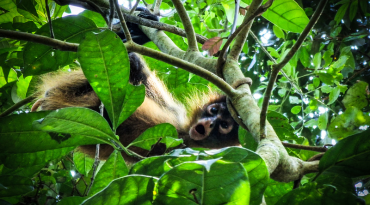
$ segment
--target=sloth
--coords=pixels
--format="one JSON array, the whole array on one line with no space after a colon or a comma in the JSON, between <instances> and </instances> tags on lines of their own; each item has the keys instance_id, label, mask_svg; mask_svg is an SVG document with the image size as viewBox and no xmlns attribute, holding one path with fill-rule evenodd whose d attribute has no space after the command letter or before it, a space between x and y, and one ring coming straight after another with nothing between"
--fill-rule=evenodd
<instances>
[{"instance_id":1,"label":"sloth","mask_svg":"<svg viewBox=\"0 0 370 205\"><path fill-rule=\"evenodd\" d=\"M117 128L116 133L120 138L121 143L126 146L136 139L142 133L149 128L162 123L170 123L177 129L179 138L183 139L185 146L190 147L219 148L240 145L238 138L238 129L239 125L235 122L227 108L226 103L226 96L214 92L206 95L197 95L192 97L187 104L188 109L181 103L172 97L168 90L162 81L157 77L155 73L150 71L142 58L137 54L133 53L129 53L130 67L130 83L134 85L144 84L146 89L146 95L143 103L136 111ZM66 107L85 107L100 112L99 106L101 102L81 70L69 72L59 72L42 76L38 91L44 95L34 103L31 111L42 110L54 110ZM134 42L142 45L151 40L140 30L137 24L127 23ZM150 151L150 155L159 155L165 153L166 149L165 144L159 143ZM151 14L148 10L141 8L136 9L141 12L138 16L151 20L158 21L158 17ZM108 145L101 145L100 152L100 158L105 159L114 149ZM78 148L79 150L88 154L94 157L95 151L95 145L85 145ZM131 150L143 156L147 155L149 151L136 147L130 147ZM127 41L124 34L122 30L116 32L123 42ZM135 162L137 160L128 156L123 153L124 158L129 161ZM105 109L103 115L110 124L110 121Z\"/></svg>"},{"instance_id":2,"label":"sloth","mask_svg":"<svg viewBox=\"0 0 370 205\"><path fill-rule=\"evenodd\" d=\"M226 96L216 93L211 93L207 95L197 95L190 99L188 104L191 108L186 109L184 105L172 97L168 90L162 81L157 77L155 73L150 71L141 57L135 53L129 53L130 65L130 83L134 85L144 84L146 89L146 95L143 103L128 119L118 126L116 133L120 138L121 143L126 146L138 137L147 129L161 123L170 123L177 129L179 138L183 139L185 146L190 147L219 148L240 145L238 138L238 125L231 116L226 105ZM30 111L43 110L54 110L66 107L86 107L98 112L101 102L81 70L69 72L58 72L55 74L47 74L41 77L41 81L38 91L44 95L36 101ZM106 159L114 149L108 145L101 145L100 154L100 158ZM95 154L95 145L80 146L79 150L92 156ZM152 156L162 154L166 149L165 144L160 144L151 151ZM145 157L148 151L137 147L130 147L131 150ZM129 161L135 161L135 159L124 154L124 158ZM110 122L106 113L102 115Z\"/></svg>"}]
</instances>

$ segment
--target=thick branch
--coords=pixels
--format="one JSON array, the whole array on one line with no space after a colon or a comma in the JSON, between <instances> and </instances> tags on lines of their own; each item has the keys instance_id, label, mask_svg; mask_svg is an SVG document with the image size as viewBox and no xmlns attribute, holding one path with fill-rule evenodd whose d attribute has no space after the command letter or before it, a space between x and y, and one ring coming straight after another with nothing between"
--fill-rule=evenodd
<instances>
[{"instance_id":1,"label":"thick branch","mask_svg":"<svg viewBox=\"0 0 370 205\"><path fill-rule=\"evenodd\" d=\"M273 87L277 78L279 72L289 61L294 55L300 47L307 36L321 15L323 11L328 0L321 0L315 12L310 20L310 21L300 36L297 41L282 61L278 64L273 65L273 68L268 85L266 89L262 106L260 122L260 138L262 139L266 137L266 115L269 103L270 98L272 93Z\"/></svg>"},{"instance_id":2,"label":"thick branch","mask_svg":"<svg viewBox=\"0 0 370 205\"><path fill-rule=\"evenodd\" d=\"M187 40L188 38L188 42L189 48L188 46L188 51L199 51L198 48L194 29L189 17L181 1L179 0L172 0L173 3L177 11L180 18L185 29Z\"/></svg>"},{"instance_id":3,"label":"thick branch","mask_svg":"<svg viewBox=\"0 0 370 205\"><path fill-rule=\"evenodd\" d=\"M10 38L11 39L28 41L38 43L49 46L62 51L68 51L77 52L78 44L73 43L69 43L64 41L59 40L44 36L22 32L5 30L4 29L0 29L0 37Z\"/></svg>"}]
</instances>

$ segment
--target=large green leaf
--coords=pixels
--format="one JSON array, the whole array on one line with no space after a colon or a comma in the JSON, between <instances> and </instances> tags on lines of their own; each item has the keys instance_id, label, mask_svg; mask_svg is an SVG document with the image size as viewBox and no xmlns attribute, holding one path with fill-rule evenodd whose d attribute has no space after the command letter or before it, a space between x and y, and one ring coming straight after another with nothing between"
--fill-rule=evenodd
<instances>
[{"instance_id":1,"label":"large green leaf","mask_svg":"<svg viewBox=\"0 0 370 205\"><path fill-rule=\"evenodd\" d=\"M129 84L128 83L126 93L123 104L119 119L118 124L119 125L127 119L130 115L134 113L137 108L144 102L145 96L145 87L144 85L136 86Z\"/></svg>"},{"instance_id":2,"label":"large green leaf","mask_svg":"<svg viewBox=\"0 0 370 205\"><path fill-rule=\"evenodd\" d=\"M348 137L340 141L333 147L327 151L320 161L319 167L320 173L326 171L331 172L345 176L351 178L370 174L370 165L369 161L370 157L370 129L362 133Z\"/></svg>"},{"instance_id":3,"label":"large green leaf","mask_svg":"<svg viewBox=\"0 0 370 205\"><path fill-rule=\"evenodd\" d=\"M308 23L309 19L306 15L303 9L299 6L297 2L293 0L275 0L272 5L272 6L268 8L266 12L264 12L262 16L274 24L283 29L287 31L289 31L297 33L301 33Z\"/></svg>"},{"instance_id":4,"label":"large green leaf","mask_svg":"<svg viewBox=\"0 0 370 205\"><path fill-rule=\"evenodd\" d=\"M271 179L270 178L268 185L264 194L265 199L268 205L273 205L282 197L293 189L293 182L289 183L282 182L278 182Z\"/></svg>"},{"instance_id":5,"label":"large green leaf","mask_svg":"<svg viewBox=\"0 0 370 205\"><path fill-rule=\"evenodd\" d=\"M170 68L170 74L168 78L167 84L170 89L176 88L177 87L188 82L189 80L189 72L182 69L176 68Z\"/></svg>"},{"instance_id":6,"label":"large green leaf","mask_svg":"<svg viewBox=\"0 0 370 205\"><path fill-rule=\"evenodd\" d=\"M8 117L0 118L0 153L28 153L49 150L75 146L100 143L102 141L99 140L78 135L73 136L69 135L59 135L55 133L51 132L47 133L37 129L32 126L32 122L39 119L43 118L51 112L34 112L32 113L24 114L12 115Z\"/></svg>"},{"instance_id":7,"label":"large green leaf","mask_svg":"<svg viewBox=\"0 0 370 205\"><path fill-rule=\"evenodd\" d=\"M185 204L189 205L194 204L249 204L250 194L250 186L247 173L243 166L239 163L229 163L215 159L184 163L179 165L162 175L158 182L158 194L156 195L155 204ZM231 176L230 173L234 173Z\"/></svg>"},{"instance_id":8,"label":"large green leaf","mask_svg":"<svg viewBox=\"0 0 370 205\"><path fill-rule=\"evenodd\" d=\"M114 32L107 30L97 34L91 32L86 34L85 38L81 43L78 50L78 58L84 73L90 84L104 105L112 122L114 131L118 127L118 123L122 108L130 73L130 63L126 48L124 46L121 40Z\"/></svg>"},{"instance_id":9,"label":"large green leaf","mask_svg":"<svg viewBox=\"0 0 370 205\"><path fill-rule=\"evenodd\" d=\"M22 153L10 154L8 153L4 154L0 154L0 162L4 163L6 167L12 168L25 167L29 167L39 165L44 165L51 160L57 159L62 157L66 155L70 152L76 147L74 146L70 147L68 147L57 149L53 149L35 152Z\"/></svg>"},{"instance_id":10,"label":"large green leaf","mask_svg":"<svg viewBox=\"0 0 370 205\"><path fill-rule=\"evenodd\" d=\"M14 17L19 15L17 11L17 8L15 2L12 0L1 0L0 2L0 6L2 13L1 11L0 20L0 24L10 22L12 22Z\"/></svg>"},{"instance_id":11,"label":"large green leaf","mask_svg":"<svg viewBox=\"0 0 370 205\"><path fill-rule=\"evenodd\" d=\"M121 153L116 150L110 155L110 156L101 168L97 174L95 178L95 180L89 193L89 197L97 193L107 186L109 183L115 179L122 177L128 174L128 169L122 156Z\"/></svg>"},{"instance_id":12,"label":"large green leaf","mask_svg":"<svg viewBox=\"0 0 370 205\"><path fill-rule=\"evenodd\" d=\"M345 110L345 112L340 115L336 116L329 126L328 129L331 138L333 138L339 140L344 138L355 134L360 133L364 130L360 129L358 129L362 126L368 126L370 123L370 116L366 115L362 111L355 107L350 107Z\"/></svg>"},{"instance_id":13,"label":"large green leaf","mask_svg":"<svg viewBox=\"0 0 370 205\"><path fill-rule=\"evenodd\" d=\"M74 152L73 155L73 161L78 172L83 175L86 176L88 176L88 174L92 168L92 167L94 163L94 158L91 157L87 154L80 152Z\"/></svg>"},{"instance_id":14,"label":"large green leaf","mask_svg":"<svg viewBox=\"0 0 370 205\"><path fill-rule=\"evenodd\" d=\"M173 168L173 167L186 161L195 161L197 158L197 156L171 156L165 155L167 156L156 156L147 158L136 163L135 164L130 170L130 174L139 174L152 176L157 177L159 177L164 173L168 171Z\"/></svg>"},{"instance_id":15,"label":"large green leaf","mask_svg":"<svg viewBox=\"0 0 370 205\"><path fill-rule=\"evenodd\" d=\"M367 96L368 98L367 91L368 83L367 83L363 81L359 81L350 88L349 89L344 97L343 101L342 101L345 107L348 108L353 106L359 108L357 109L361 109L365 107L369 104L368 101Z\"/></svg>"},{"instance_id":16,"label":"large green leaf","mask_svg":"<svg viewBox=\"0 0 370 205\"><path fill-rule=\"evenodd\" d=\"M159 139L160 138L162 138L161 142L164 143L166 142L166 138L168 137L177 139L177 132L176 128L172 125L168 123L164 123L155 126L148 129L131 143L126 147L135 146L148 150L150 150L152 145L156 143ZM169 148L169 144L166 144L167 148ZM177 145L179 144L178 142Z\"/></svg>"},{"instance_id":17,"label":"large green leaf","mask_svg":"<svg viewBox=\"0 0 370 205\"><path fill-rule=\"evenodd\" d=\"M151 177L146 176L134 175L130 175L125 177L119 178L113 181L109 184L107 188L88 199L81 204L102 205L107 205L105 204L114 205L118 205L122 204L129 205L152 205L154 184L155 179Z\"/></svg>"},{"instance_id":18,"label":"large green leaf","mask_svg":"<svg viewBox=\"0 0 370 205\"><path fill-rule=\"evenodd\" d=\"M73 107L67 107L53 111L42 119L33 122L33 125L37 128L43 131L49 132L60 133L64 133L68 135L73 134L80 135L91 138L99 140L104 143L113 145L111 141L115 141L116 143L121 144L120 143L111 129L107 121L98 113L92 110L87 108Z\"/></svg>"},{"instance_id":19,"label":"large green leaf","mask_svg":"<svg viewBox=\"0 0 370 205\"><path fill-rule=\"evenodd\" d=\"M206 155L201 155L198 159L213 159L222 158L223 161L232 162L238 162L242 164L246 171L247 171L251 189L250 204L257 205L261 204L263 194L268 183L269 178L269 174L265 163L263 159L256 153L249 150L238 147L229 147L218 150L205 151Z\"/></svg>"},{"instance_id":20,"label":"large green leaf","mask_svg":"<svg viewBox=\"0 0 370 205\"><path fill-rule=\"evenodd\" d=\"M24 59L24 76L32 75L36 75L56 70L60 68L73 62L77 57L76 52L68 52L64 51L56 50L49 46L44 45L32 42L28 42L24 49L23 55ZM96 30L97 28L93 21L85 17L81 16L69 16L57 19L53 21L53 28L55 35L56 39L73 43L79 43L86 32ZM50 36L49 25L45 23L35 34L46 36Z\"/></svg>"},{"instance_id":21,"label":"large green leaf","mask_svg":"<svg viewBox=\"0 0 370 205\"><path fill-rule=\"evenodd\" d=\"M290 192L283 196L275 205L298 204L309 204L322 205L331 204L340 205L357 204L358 199L354 194L337 190L331 186L320 186L315 182L311 182L306 184L302 187L301 187Z\"/></svg>"},{"instance_id":22,"label":"large green leaf","mask_svg":"<svg viewBox=\"0 0 370 205\"><path fill-rule=\"evenodd\" d=\"M33 191L34 187L33 186L33 182L30 178L26 177L19 176L13 175L3 175L5 176L0 176L0 197L5 197L16 196L27 193Z\"/></svg>"}]
</instances>

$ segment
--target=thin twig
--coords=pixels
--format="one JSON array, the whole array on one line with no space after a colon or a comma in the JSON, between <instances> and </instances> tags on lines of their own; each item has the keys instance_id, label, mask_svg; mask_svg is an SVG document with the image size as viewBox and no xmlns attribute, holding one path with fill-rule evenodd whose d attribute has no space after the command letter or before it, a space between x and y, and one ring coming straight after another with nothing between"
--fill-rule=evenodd
<instances>
[{"instance_id":1,"label":"thin twig","mask_svg":"<svg viewBox=\"0 0 370 205\"><path fill-rule=\"evenodd\" d=\"M295 144L288 143L282 142L283 146L285 147L299 149L303 150L307 150L319 152L326 152L328 149L324 147L318 146L310 146Z\"/></svg>"},{"instance_id":2,"label":"thin twig","mask_svg":"<svg viewBox=\"0 0 370 205\"><path fill-rule=\"evenodd\" d=\"M137 0L133 8L131 9L130 14L134 14L133 13L136 9L138 6L140 2L140 0Z\"/></svg>"},{"instance_id":3,"label":"thin twig","mask_svg":"<svg viewBox=\"0 0 370 205\"><path fill-rule=\"evenodd\" d=\"M86 191L86 196L87 196L93 185L95 178L97 169L100 163L99 154L100 148L100 144L96 144L95 158L94 159L93 168L92 172L91 181Z\"/></svg>"},{"instance_id":4,"label":"thin twig","mask_svg":"<svg viewBox=\"0 0 370 205\"><path fill-rule=\"evenodd\" d=\"M70 43L63 41L40 35L27 33L25 32L12 31L1 29L0 30L0 37L2 37L19 40L29 41L46 45L62 51L68 51L77 52L78 46L78 44L72 43Z\"/></svg>"},{"instance_id":5,"label":"thin twig","mask_svg":"<svg viewBox=\"0 0 370 205\"><path fill-rule=\"evenodd\" d=\"M53 29L52 22L50 14L50 8L49 10L48 0L45 0L45 4L47 16L49 25L50 35L51 38L55 38L54 32Z\"/></svg>"},{"instance_id":6,"label":"thin twig","mask_svg":"<svg viewBox=\"0 0 370 205\"><path fill-rule=\"evenodd\" d=\"M218 58L216 67L217 75L222 77L223 75L222 69L224 65L226 60L225 55L226 57L226 53L231 43L238 34L247 26L248 26L251 21L256 17L259 12L255 12L255 13L248 17L235 31L235 32L230 35L223 48L220 52L219 58Z\"/></svg>"},{"instance_id":7,"label":"thin twig","mask_svg":"<svg viewBox=\"0 0 370 205\"><path fill-rule=\"evenodd\" d=\"M272 93L273 87L276 81L278 74L280 71L289 61L300 47L307 36L314 26L321 15L323 11L328 0L321 0L315 12L311 18L309 22L299 37L297 41L285 57L280 63L273 65L273 67L269 82L267 86L261 110L260 121L260 140L265 138L266 136L266 119L269 102Z\"/></svg>"},{"instance_id":8,"label":"thin twig","mask_svg":"<svg viewBox=\"0 0 370 205\"><path fill-rule=\"evenodd\" d=\"M114 20L115 7L114 0L109 0L110 5L109 16L108 26L109 30L112 30L113 18Z\"/></svg>"},{"instance_id":9,"label":"thin twig","mask_svg":"<svg viewBox=\"0 0 370 205\"><path fill-rule=\"evenodd\" d=\"M132 39L128 28L125 20L121 11L120 7L118 3L118 0L114 0L115 4L116 10L118 14L120 21L122 27L127 41L128 42L132 41Z\"/></svg>"},{"instance_id":10,"label":"thin twig","mask_svg":"<svg viewBox=\"0 0 370 205\"><path fill-rule=\"evenodd\" d=\"M36 99L39 94L40 93L36 93L20 101L9 108L2 113L1 112L0 117L4 117L10 114L19 108L27 104L28 103L29 103Z\"/></svg>"},{"instance_id":11,"label":"thin twig","mask_svg":"<svg viewBox=\"0 0 370 205\"><path fill-rule=\"evenodd\" d=\"M262 50L271 61L275 64L277 64L277 62L265 48L262 43L261 43L256 35L251 31L250 30L250 34L253 38L260 46L260 47ZM282 75L286 78L295 89L298 94L303 95L303 93L302 91L294 82L285 72L286 71L281 70Z\"/></svg>"},{"instance_id":12,"label":"thin twig","mask_svg":"<svg viewBox=\"0 0 370 205\"><path fill-rule=\"evenodd\" d=\"M188 51L199 51L198 48L195 33L193 26L189 17L181 1L179 0L172 0L173 3L176 9L184 27L186 33L186 37L187 37L189 48L188 46Z\"/></svg>"}]
</instances>

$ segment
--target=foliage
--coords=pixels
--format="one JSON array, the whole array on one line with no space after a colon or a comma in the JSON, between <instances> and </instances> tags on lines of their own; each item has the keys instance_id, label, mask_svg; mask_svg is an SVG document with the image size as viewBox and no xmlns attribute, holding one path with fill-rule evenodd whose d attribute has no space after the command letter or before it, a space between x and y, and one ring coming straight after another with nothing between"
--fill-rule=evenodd
<instances>
[{"instance_id":1,"label":"foliage","mask_svg":"<svg viewBox=\"0 0 370 205\"><path fill-rule=\"evenodd\" d=\"M333 145L320 160L319 173L305 175L300 183L300 188L292 190L293 184L270 180L265 161L255 152L257 145L250 133L240 127L239 138L243 147L231 147L218 150L190 149L176 149L166 155L147 158L133 165L127 165L119 152L128 148L121 145L115 134L116 127L127 119L143 101L145 94L144 86L133 86L128 83L129 71L127 50L116 34L107 29L104 19L97 12L85 11L78 15L62 16L70 12L70 6L59 6L55 1L48 0L55 38L67 42L80 44L78 52L61 51L48 46L28 41L0 38L0 113L32 95L39 75L60 69L67 70L80 66L92 86L107 109L114 129L96 112L86 108L64 108L57 111L28 113L32 104L26 104L8 116L0 118L0 203L5 204L210 204L260 204L263 196L267 204L364 204L369 204L370 172L370 120L369 91L370 75L369 62L370 56L368 32L370 11L368 1L357 0L329 1L320 19L301 47L283 69L284 75L279 76L270 102L268 119L281 141L293 144L314 146ZM308 22L319 1L275 0L272 6L254 21L252 30L263 43L249 37L239 59L240 67L245 75L253 79L252 91L256 96L264 94L272 63L260 45L267 47L268 53L279 62L285 57ZM235 1L227 0L216 1L210 0L189 1L183 2L196 33L211 39L202 46L211 56L215 54L230 33L230 28L234 21ZM0 5L0 29L50 36L44 0L1 0ZM212 85L200 77L166 63L144 57L148 64L165 82L172 93L182 101L196 92L207 92ZM149 150L159 140L170 148L176 147L183 142L178 139L174 127L169 124L162 124L149 129L127 147L136 146ZM105 162L101 162L91 187L94 160L74 149L79 146L100 143L110 144L116 149ZM291 156L306 160L319 153L313 151L291 148L286 148ZM175 14L159 19L161 22L183 28L179 15ZM167 33L174 43L184 50L187 46L187 39ZM173 8L173 2L164 0L160 7L163 12ZM245 9L253 0L241 0L240 6ZM243 16L241 11L236 24L240 26ZM147 47L158 49L153 43L147 43ZM263 98L257 101L261 106ZM148 0L149 5L155 1Z\"/></svg>"}]
</instances>

